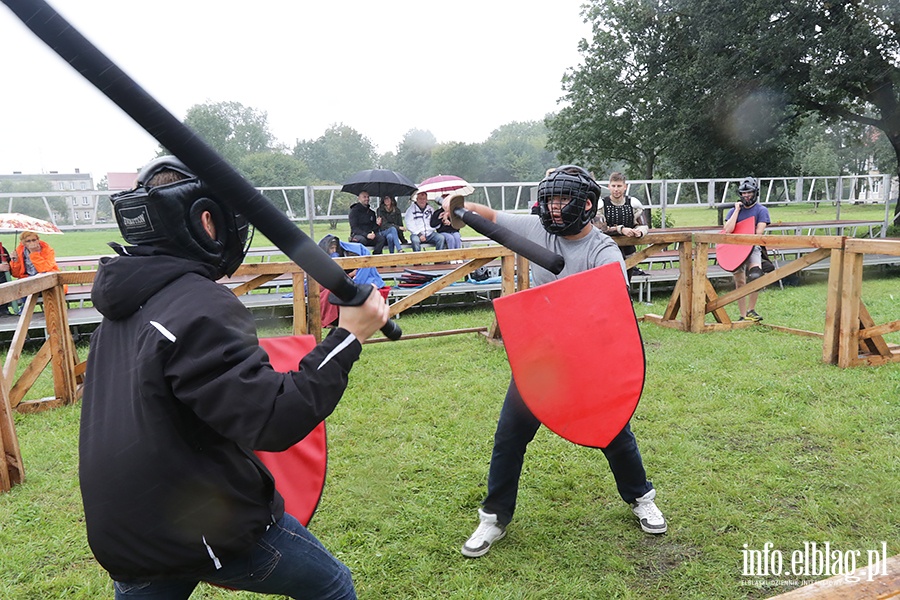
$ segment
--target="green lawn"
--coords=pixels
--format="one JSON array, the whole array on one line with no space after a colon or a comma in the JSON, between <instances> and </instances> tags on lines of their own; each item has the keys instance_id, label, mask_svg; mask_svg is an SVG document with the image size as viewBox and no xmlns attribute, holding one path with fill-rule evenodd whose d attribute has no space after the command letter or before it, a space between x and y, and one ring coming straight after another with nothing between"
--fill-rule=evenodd
<instances>
[{"instance_id":1,"label":"green lawn","mask_svg":"<svg viewBox=\"0 0 900 600\"><path fill-rule=\"evenodd\" d=\"M822 340L755 327L723 333L691 334L642 323L647 365L645 390L632 424L670 529L663 537L643 534L618 496L601 452L572 445L543 428L529 448L516 517L506 538L482 559L463 559L458 549L477 523L475 511L484 492L494 428L510 373L504 351L474 334L368 345L353 372L348 392L329 422L329 479L311 530L352 569L361 599L603 599L765 598L798 586L803 578L745 576L744 553L771 543L786 559L812 542L845 552L861 551L858 566L865 566L866 552L886 546L888 557L900 553L900 473L898 411L900 407L900 364L871 368L841 369L821 363ZM112 597L111 586L87 547L77 486L78 405L44 413L15 416L28 479L0 499L0 597L14 599ZM763 291L757 308L767 322L822 332L826 282L810 276L801 285ZM410 311L400 319L406 333L490 325L490 309ZM875 271L864 284L864 299L876 319L896 319L897 271ZM598 389L624 365L595 363L586 353L583 366L597 371ZM263 598L203 586L192 598ZM637 313L662 313L667 299L658 293L652 305L636 304Z\"/></svg>"}]
</instances>

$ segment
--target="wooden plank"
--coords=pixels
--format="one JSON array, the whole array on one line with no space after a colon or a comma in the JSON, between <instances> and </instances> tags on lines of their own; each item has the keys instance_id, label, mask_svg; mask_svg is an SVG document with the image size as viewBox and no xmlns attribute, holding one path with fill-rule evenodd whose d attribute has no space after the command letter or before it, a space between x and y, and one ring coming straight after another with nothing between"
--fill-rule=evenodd
<instances>
[{"instance_id":1,"label":"wooden plank","mask_svg":"<svg viewBox=\"0 0 900 600\"><path fill-rule=\"evenodd\" d=\"M306 295L300 292L305 289L305 272L292 273L292 288L294 291L292 298L293 317L292 322L292 331L293 335L306 335L309 329L307 307Z\"/></svg>"},{"instance_id":2,"label":"wooden plank","mask_svg":"<svg viewBox=\"0 0 900 600\"><path fill-rule=\"evenodd\" d=\"M843 280L844 250L832 250L828 277L823 347L823 362L830 364L838 364L840 349L840 321L842 294L841 288Z\"/></svg>"},{"instance_id":3,"label":"wooden plank","mask_svg":"<svg viewBox=\"0 0 900 600\"><path fill-rule=\"evenodd\" d=\"M75 380L74 366L77 361L74 351L74 345L68 324L64 290L61 285L44 291L43 295L47 337L51 347L51 366L53 377L55 397L60 399L64 404L73 404L76 400L76 392L77 384Z\"/></svg>"},{"instance_id":4,"label":"wooden plank","mask_svg":"<svg viewBox=\"0 0 900 600\"><path fill-rule=\"evenodd\" d=\"M50 362L52 355L50 343L47 339L38 351L22 372L18 379L12 387L9 394L10 408L16 408L23 400L25 395L33 385L36 380Z\"/></svg>"},{"instance_id":5,"label":"wooden plank","mask_svg":"<svg viewBox=\"0 0 900 600\"><path fill-rule=\"evenodd\" d=\"M684 279L680 277L676 282L676 283L662 318L666 320L675 321L679 312L681 305L681 298L686 293L684 289Z\"/></svg>"},{"instance_id":6,"label":"wooden plank","mask_svg":"<svg viewBox=\"0 0 900 600\"><path fill-rule=\"evenodd\" d=\"M900 555L879 560L870 565L857 569L851 573L837 575L770 598L770 600L857 600L864 599L881 600L900 598Z\"/></svg>"},{"instance_id":7,"label":"wooden plank","mask_svg":"<svg viewBox=\"0 0 900 600\"><path fill-rule=\"evenodd\" d=\"M37 296L33 294L26 298L20 317L7 354L3 369L3 377L6 383L7 387L12 387L16 371L27 336L30 324L37 301Z\"/></svg>"},{"instance_id":8,"label":"wooden plank","mask_svg":"<svg viewBox=\"0 0 900 600\"><path fill-rule=\"evenodd\" d=\"M844 252L840 302L841 306L838 347L838 366L845 368L853 365L859 358L859 348L858 339L862 276L863 272L862 265L863 254Z\"/></svg>"},{"instance_id":9,"label":"wooden plank","mask_svg":"<svg viewBox=\"0 0 900 600\"><path fill-rule=\"evenodd\" d=\"M863 330L875 327L875 323L863 302L860 300L859 314L860 322L860 327L857 333L857 338L861 348L870 354L876 354L889 357L891 352L887 344L881 336L864 336L860 335Z\"/></svg>"},{"instance_id":10,"label":"wooden plank","mask_svg":"<svg viewBox=\"0 0 900 600\"><path fill-rule=\"evenodd\" d=\"M692 308L693 294L693 251L692 244L688 242L679 243L679 263L680 274L679 279L681 283L681 291L680 298L682 322L686 331L693 331L692 323L691 319L693 314Z\"/></svg>"},{"instance_id":11,"label":"wooden plank","mask_svg":"<svg viewBox=\"0 0 900 600\"><path fill-rule=\"evenodd\" d=\"M820 261L827 257L831 252L826 249L819 249L773 271L731 292L720 297L706 306L707 313L733 302L754 292L758 291L782 278L801 270L810 264Z\"/></svg>"},{"instance_id":12,"label":"wooden plank","mask_svg":"<svg viewBox=\"0 0 900 600\"><path fill-rule=\"evenodd\" d=\"M643 321L654 323L660 326L678 330L685 331L686 329L683 323L679 321L667 319L662 316L649 313L645 313L643 316Z\"/></svg>"},{"instance_id":13,"label":"wooden plank","mask_svg":"<svg viewBox=\"0 0 900 600\"><path fill-rule=\"evenodd\" d=\"M712 311L712 313L717 323L731 326L732 322L723 307ZM718 297L714 287L707 277L706 284L706 299L710 303L714 302Z\"/></svg>"},{"instance_id":14,"label":"wooden plank","mask_svg":"<svg viewBox=\"0 0 900 600\"><path fill-rule=\"evenodd\" d=\"M880 325L868 327L865 330L861 330L858 335L861 339L865 339L877 336L881 336L899 331L900 331L900 320L897 320Z\"/></svg>"},{"instance_id":15,"label":"wooden plank","mask_svg":"<svg viewBox=\"0 0 900 600\"><path fill-rule=\"evenodd\" d=\"M760 322L759 325L776 331L808 337L822 338L823 334L821 333L804 330L782 326L774 325Z\"/></svg>"},{"instance_id":16,"label":"wooden plank","mask_svg":"<svg viewBox=\"0 0 900 600\"><path fill-rule=\"evenodd\" d=\"M697 332L703 331L705 326L706 303L708 279L706 275L709 259L709 245L704 243L697 243L694 249L693 268L691 272L691 298L690 331Z\"/></svg>"}]
</instances>

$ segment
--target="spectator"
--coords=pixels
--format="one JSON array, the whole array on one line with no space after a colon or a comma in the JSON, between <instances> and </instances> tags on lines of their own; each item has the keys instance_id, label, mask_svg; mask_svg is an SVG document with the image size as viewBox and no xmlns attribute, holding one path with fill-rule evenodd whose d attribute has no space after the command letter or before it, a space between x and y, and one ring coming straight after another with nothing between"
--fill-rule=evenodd
<instances>
[{"instance_id":1,"label":"spectator","mask_svg":"<svg viewBox=\"0 0 900 600\"><path fill-rule=\"evenodd\" d=\"M373 247L373 254L382 254L386 241L385 236L380 233L378 219L374 211L369 207L370 197L369 192L361 192L358 196L359 202L352 204L349 209L350 241Z\"/></svg>"},{"instance_id":2,"label":"spectator","mask_svg":"<svg viewBox=\"0 0 900 600\"><path fill-rule=\"evenodd\" d=\"M552 171L539 183L538 195L540 216L503 213L483 205L466 203L465 207L494 222L563 256L565 260L565 268L558 276L531 263L531 275L536 285L548 283L572 274L606 264L617 263L625 270L621 255L613 241L592 225L601 188L586 170L567 164ZM487 553L493 543L504 537L515 510L519 483L527 447L534 437L541 424L525 404L513 380L510 384L498 421L488 475L487 495L478 511L480 524L460 550L465 557L479 557ZM634 434L628 424L603 451L613 475L621 498L630 505L644 532L655 534L664 533L667 529L666 521L655 504L656 490L647 478Z\"/></svg>"},{"instance_id":3,"label":"spectator","mask_svg":"<svg viewBox=\"0 0 900 600\"><path fill-rule=\"evenodd\" d=\"M611 195L602 198L603 205L595 220L595 225L604 233L611 236L624 236L630 238L641 238L648 232L649 228L644 215L644 208L639 200L626 194L626 183L625 176L619 172L615 172L610 175L608 186ZM619 247L624 259L635 252L635 245L626 245ZM629 281L633 275L645 275L647 274L636 266L628 270Z\"/></svg>"},{"instance_id":4,"label":"spectator","mask_svg":"<svg viewBox=\"0 0 900 600\"><path fill-rule=\"evenodd\" d=\"M449 214L441 205L433 213L429 223L438 233L444 237L445 241L445 247L448 249L460 249L462 246L461 237L458 229L454 228L451 224Z\"/></svg>"},{"instance_id":5,"label":"spectator","mask_svg":"<svg viewBox=\"0 0 900 600\"><path fill-rule=\"evenodd\" d=\"M10 255L3 245L0 242L0 283L10 281L12 280L12 276L10 262ZM19 314L19 305L18 301L13 301L13 302L0 306L0 314L7 314L15 315Z\"/></svg>"},{"instance_id":6,"label":"spectator","mask_svg":"<svg viewBox=\"0 0 900 600\"><path fill-rule=\"evenodd\" d=\"M415 252L420 251L422 244L433 244L437 250L445 249L446 243L445 239L431 224L431 219L434 209L428 204L427 193L423 192L418 192L404 215L404 219L407 229L410 233L410 240Z\"/></svg>"},{"instance_id":7,"label":"spectator","mask_svg":"<svg viewBox=\"0 0 900 600\"><path fill-rule=\"evenodd\" d=\"M732 233L737 223L751 218L755 220L755 235L762 235L771 221L768 209L758 202L759 194L759 186L756 179L752 177L747 177L741 181L738 190L741 200L728 212L722 233ZM755 245L747 258L733 273L736 289L743 287L746 283L760 277L763 273L762 266L762 250L759 245ZM739 321L760 321L763 319L755 310L759 292L754 292L737 300L740 313Z\"/></svg>"},{"instance_id":8,"label":"spectator","mask_svg":"<svg viewBox=\"0 0 900 600\"><path fill-rule=\"evenodd\" d=\"M36 232L25 231L20 234L20 243L15 252L11 257L10 268L13 275L17 278L22 278L48 272L56 272L60 271L55 259L55 252L51 246L40 239ZM68 286L64 286L64 291L68 292Z\"/></svg>"},{"instance_id":9,"label":"spectator","mask_svg":"<svg viewBox=\"0 0 900 600\"><path fill-rule=\"evenodd\" d=\"M402 252L401 244L408 243L404 235L406 229L403 225L403 214L396 205L396 201L393 196L386 195L381 198L381 202L376 212L378 223L381 233L385 236L390 253L398 252Z\"/></svg>"},{"instance_id":10,"label":"spectator","mask_svg":"<svg viewBox=\"0 0 900 600\"><path fill-rule=\"evenodd\" d=\"M300 523L287 512L272 476L252 451L282 451L303 438L334 410L348 384L348 375L366 340L387 321L388 306L374 289L362 306L341 308L339 326L287 373L276 372L258 342L253 317L240 300L217 280L236 271L246 252L248 224L173 156L154 159L138 175L136 189L113 196L113 211L128 247L112 244L117 256L101 258L91 298L105 319L92 335L84 382L79 449L79 476L89 545L99 563L112 576L116 598L188 598L200 581L253 592L308 598L356 599L351 573Z\"/></svg>"}]
</instances>

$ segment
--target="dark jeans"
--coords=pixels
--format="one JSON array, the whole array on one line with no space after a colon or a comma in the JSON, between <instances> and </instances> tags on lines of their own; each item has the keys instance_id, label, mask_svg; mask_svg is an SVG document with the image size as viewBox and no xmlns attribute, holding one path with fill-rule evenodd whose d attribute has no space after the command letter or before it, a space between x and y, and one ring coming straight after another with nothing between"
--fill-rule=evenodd
<instances>
[{"instance_id":1,"label":"dark jeans","mask_svg":"<svg viewBox=\"0 0 900 600\"><path fill-rule=\"evenodd\" d=\"M374 247L373 254L382 254L387 241L385 236L381 233L375 232L375 236L373 240L364 235L357 235L351 236L350 241L352 242L359 243L365 246Z\"/></svg>"},{"instance_id":2,"label":"dark jeans","mask_svg":"<svg viewBox=\"0 0 900 600\"><path fill-rule=\"evenodd\" d=\"M488 477L488 493L483 503L484 511L498 516L498 521L505 525L511 521L515 510L518 488L527 445L531 442L540 426L540 422L526 406L517 389L515 382L511 381L498 421ZM602 449L616 482L618 492L625 502L630 503L653 489L652 483L647 480L640 453L629 423L607 447Z\"/></svg>"},{"instance_id":3,"label":"dark jeans","mask_svg":"<svg viewBox=\"0 0 900 600\"><path fill-rule=\"evenodd\" d=\"M282 520L268 530L252 549L242 556L226 562L215 574L199 578L204 581L227 588L251 591L266 594L280 594L299 599L356 600L356 595L349 569L327 551L321 543L291 515L285 514ZM187 580L171 580L136 583L114 582L116 600L139 598L143 600L186 600L198 584L198 579Z\"/></svg>"}]
</instances>

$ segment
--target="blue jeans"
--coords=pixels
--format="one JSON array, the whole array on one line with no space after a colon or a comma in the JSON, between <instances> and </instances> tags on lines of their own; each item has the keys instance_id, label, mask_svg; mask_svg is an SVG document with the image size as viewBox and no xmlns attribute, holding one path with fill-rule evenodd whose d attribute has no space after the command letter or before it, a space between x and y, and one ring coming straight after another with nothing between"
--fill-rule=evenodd
<instances>
[{"instance_id":1,"label":"blue jeans","mask_svg":"<svg viewBox=\"0 0 900 600\"><path fill-rule=\"evenodd\" d=\"M524 403L514 381L511 381L498 421L488 476L488 494L483 502L484 512L496 514L500 523L506 525L511 521L515 510L518 488L527 445L532 441L541 424ZM628 424L622 431L607 447L602 449L614 477L619 494L625 502L631 503L654 488L647 479L635 438Z\"/></svg>"},{"instance_id":2,"label":"blue jeans","mask_svg":"<svg viewBox=\"0 0 900 600\"><path fill-rule=\"evenodd\" d=\"M402 251L401 243L400 241L398 232L396 228L392 226L382 230L379 232L386 238L386 244L390 253L398 252Z\"/></svg>"},{"instance_id":3,"label":"blue jeans","mask_svg":"<svg viewBox=\"0 0 900 600\"><path fill-rule=\"evenodd\" d=\"M445 247L448 249L458 249L462 248L461 236L459 232L455 232L451 233L442 232L441 235L445 240Z\"/></svg>"},{"instance_id":4,"label":"blue jeans","mask_svg":"<svg viewBox=\"0 0 900 600\"><path fill-rule=\"evenodd\" d=\"M421 250L422 243L435 245L435 250L441 250L445 248L446 244L445 238L436 231L432 231L426 238L424 242L421 241L418 234L411 233L410 240L414 251L417 252Z\"/></svg>"},{"instance_id":5,"label":"blue jeans","mask_svg":"<svg viewBox=\"0 0 900 600\"><path fill-rule=\"evenodd\" d=\"M310 532L291 515L285 514L281 521L271 527L248 552L227 562L216 572L193 579L156 581L137 583L114 582L116 599L139 598L143 600L187 600L200 580L224 587L267 594L280 594L299 599L356 600L356 595L349 569L328 552Z\"/></svg>"}]
</instances>

